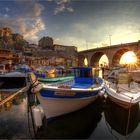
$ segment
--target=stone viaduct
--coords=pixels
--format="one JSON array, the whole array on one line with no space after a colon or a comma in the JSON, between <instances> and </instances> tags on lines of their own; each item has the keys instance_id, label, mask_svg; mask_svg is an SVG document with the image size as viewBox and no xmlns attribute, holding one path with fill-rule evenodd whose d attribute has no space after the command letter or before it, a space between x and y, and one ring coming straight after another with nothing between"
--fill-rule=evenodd
<instances>
[{"instance_id":1,"label":"stone viaduct","mask_svg":"<svg viewBox=\"0 0 140 140\"><path fill-rule=\"evenodd\" d=\"M79 67L80 66L84 66L84 60L86 57L88 61L88 65L91 66L95 67L98 66L100 58L104 55L106 55L108 59L109 63L109 67L118 65L120 61L122 55L127 52L129 51L133 51L135 53L138 60L138 65L140 61L140 41L137 42L136 42L121 44L115 45L104 47L91 49L78 52Z\"/></svg>"}]
</instances>

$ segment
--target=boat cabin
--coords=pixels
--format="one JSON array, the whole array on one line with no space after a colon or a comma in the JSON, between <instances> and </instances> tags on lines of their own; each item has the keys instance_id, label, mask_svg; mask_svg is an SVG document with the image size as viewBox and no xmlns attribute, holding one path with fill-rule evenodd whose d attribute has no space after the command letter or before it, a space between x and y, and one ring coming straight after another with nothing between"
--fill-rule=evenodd
<instances>
[{"instance_id":1,"label":"boat cabin","mask_svg":"<svg viewBox=\"0 0 140 140\"><path fill-rule=\"evenodd\" d=\"M95 83L96 79L95 74L93 74L93 71L91 67L77 67L75 68L74 69L74 77L75 85L74 83L73 87L78 87L76 88L83 87L81 88L85 87L86 88L90 86Z\"/></svg>"}]
</instances>

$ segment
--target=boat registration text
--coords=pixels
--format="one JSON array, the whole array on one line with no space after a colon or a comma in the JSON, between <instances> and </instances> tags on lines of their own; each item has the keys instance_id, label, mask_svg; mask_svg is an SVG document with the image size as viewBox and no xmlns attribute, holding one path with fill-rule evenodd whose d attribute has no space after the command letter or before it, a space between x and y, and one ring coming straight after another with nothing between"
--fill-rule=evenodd
<instances>
[{"instance_id":1,"label":"boat registration text","mask_svg":"<svg viewBox=\"0 0 140 140\"><path fill-rule=\"evenodd\" d=\"M71 92L67 92L69 91L65 92L67 91L57 91L56 90L55 95L62 96L73 96L77 93Z\"/></svg>"}]
</instances>

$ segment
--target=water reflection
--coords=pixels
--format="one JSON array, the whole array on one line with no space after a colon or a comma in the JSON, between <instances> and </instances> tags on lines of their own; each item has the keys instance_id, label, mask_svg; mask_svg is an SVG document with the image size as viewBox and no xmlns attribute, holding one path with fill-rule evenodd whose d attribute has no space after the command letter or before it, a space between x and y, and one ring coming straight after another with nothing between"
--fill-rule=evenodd
<instances>
[{"instance_id":1,"label":"water reflection","mask_svg":"<svg viewBox=\"0 0 140 140\"><path fill-rule=\"evenodd\" d=\"M24 139L30 138L29 135L28 130L29 124L28 126L27 115L27 104L26 95L25 93L21 93L13 99L0 106L0 139Z\"/></svg>"},{"instance_id":2,"label":"water reflection","mask_svg":"<svg viewBox=\"0 0 140 140\"><path fill-rule=\"evenodd\" d=\"M111 132L114 130L123 136L126 136L134 131L138 125L140 120L140 115L139 104L137 104L133 106L132 106L130 110L125 110L127 109L122 108L116 104L109 100L109 98L107 98L106 102L106 106L104 112L105 118L107 122L107 126L109 124Z\"/></svg>"},{"instance_id":3,"label":"water reflection","mask_svg":"<svg viewBox=\"0 0 140 140\"><path fill-rule=\"evenodd\" d=\"M40 139L46 139L44 138L51 139L55 138L58 139L109 139L113 139L115 134L115 138L121 138L123 139L129 136L130 139L140 139L140 132L139 134L140 126L139 122L140 120L140 113L139 104L134 105L130 111L130 119L129 116L129 110L125 110L125 109L112 102L107 98L105 105L102 99L97 100L88 106L78 111L65 115L47 123L45 117L43 120L43 125L37 132L37 137ZM28 123L27 104L27 94L22 93L12 99L8 102L2 106L0 106L0 139L29 139L34 137L32 126L31 117ZM29 127L31 131L30 135Z\"/></svg>"},{"instance_id":4,"label":"water reflection","mask_svg":"<svg viewBox=\"0 0 140 140\"><path fill-rule=\"evenodd\" d=\"M83 139L84 138L88 138L97 126L97 125L100 121L102 116L101 114L103 110L102 109L102 99L100 99L98 100L86 107L78 111L62 116L51 122L47 123L45 118L43 121L44 125L37 131L38 138L48 138L50 139L55 138L59 139L68 138L68 139L79 138Z\"/></svg>"},{"instance_id":5,"label":"water reflection","mask_svg":"<svg viewBox=\"0 0 140 140\"><path fill-rule=\"evenodd\" d=\"M9 100L3 104L0 105L0 112L5 111L10 111L10 109L11 109L13 105L18 105L22 103L24 98L26 97L26 95L22 93L19 94L13 98L14 99ZM5 99L9 97L14 93L10 91L1 91L0 94L0 103Z\"/></svg>"}]
</instances>

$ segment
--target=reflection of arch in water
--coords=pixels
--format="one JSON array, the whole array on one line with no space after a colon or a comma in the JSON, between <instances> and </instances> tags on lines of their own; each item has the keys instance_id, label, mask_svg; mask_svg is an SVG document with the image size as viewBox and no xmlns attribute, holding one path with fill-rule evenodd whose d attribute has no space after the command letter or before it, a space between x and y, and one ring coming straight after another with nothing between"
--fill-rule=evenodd
<instances>
[{"instance_id":1,"label":"reflection of arch in water","mask_svg":"<svg viewBox=\"0 0 140 140\"><path fill-rule=\"evenodd\" d=\"M135 130L138 125L138 124L140 120L140 115L139 104L134 104L136 105L132 106L130 110L125 110L127 109L122 108L113 102L108 99L110 98L107 98L106 103L106 107L104 111L105 117L105 118L107 122L110 126L110 127L116 131L120 134L125 136L129 134Z\"/></svg>"},{"instance_id":2,"label":"reflection of arch in water","mask_svg":"<svg viewBox=\"0 0 140 140\"><path fill-rule=\"evenodd\" d=\"M46 138L53 139L51 138L64 139L76 139L81 138L79 139L88 138L97 126L98 122L101 120L102 106L102 99L98 99L100 100L97 100L88 106L78 111L67 114L60 117L50 122L46 125L43 126L38 132L38 138ZM46 120L44 117L43 124L46 124Z\"/></svg>"}]
</instances>

